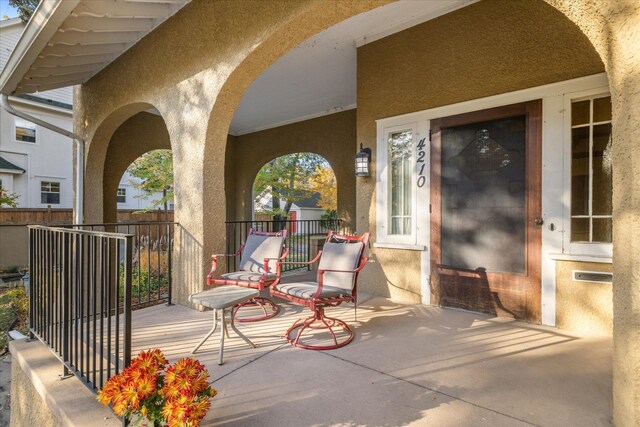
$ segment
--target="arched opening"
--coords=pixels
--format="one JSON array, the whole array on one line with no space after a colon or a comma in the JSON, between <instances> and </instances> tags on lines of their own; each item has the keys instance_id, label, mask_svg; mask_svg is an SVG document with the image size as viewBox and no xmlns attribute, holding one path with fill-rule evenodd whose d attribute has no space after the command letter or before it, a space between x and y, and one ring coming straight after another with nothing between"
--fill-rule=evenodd
<instances>
[{"instance_id":1,"label":"arched opening","mask_svg":"<svg viewBox=\"0 0 640 427\"><path fill-rule=\"evenodd\" d=\"M118 207L117 196L122 177L129 166L142 155L153 150L163 149L168 151L172 148L166 125L164 120L155 108L149 104L140 103L122 108L112 113L97 129L90 143L87 155L85 198L85 222L117 223L117 213Z\"/></svg>"},{"instance_id":2,"label":"arched opening","mask_svg":"<svg viewBox=\"0 0 640 427\"><path fill-rule=\"evenodd\" d=\"M253 184L253 220L257 222L264 221L282 221L287 220L292 222L290 234L294 235L305 233L309 233L311 224L320 221L333 221L338 220L337 211L337 184L335 175L328 161L321 156L313 153L293 153L276 158L263 165L256 175Z\"/></svg>"},{"instance_id":3,"label":"arched opening","mask_svg":"<svg viewBox=\"0 0 640 427\"><path fill-rule=\"evenodd\" d=\"M119 183L115 197L117 205L119 222L136 222L145 220L152 221L173 221L174 202L173 191L174 186L173 159L171 150L165 149L156 149L143 154L131 163L121 177Z\"/></svg>"}]
</instances>

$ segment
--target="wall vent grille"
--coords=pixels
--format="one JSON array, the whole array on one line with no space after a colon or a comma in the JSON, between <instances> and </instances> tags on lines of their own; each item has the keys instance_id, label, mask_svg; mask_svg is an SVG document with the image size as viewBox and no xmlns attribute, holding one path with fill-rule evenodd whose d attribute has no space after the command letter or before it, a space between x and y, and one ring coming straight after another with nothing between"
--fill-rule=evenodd
<instances>
[{"instance_id":1,"label":"wall vent grille","mask_svg":"<svg viewBox=\"0 0 640 427\"><path fill-rule=\"evenodd\" d=\"M586 282L607 283L612 283L613 275L612 273L604 272L577 271L573 271L573 280L576 281Z\"/></svg>"}]
</instances>

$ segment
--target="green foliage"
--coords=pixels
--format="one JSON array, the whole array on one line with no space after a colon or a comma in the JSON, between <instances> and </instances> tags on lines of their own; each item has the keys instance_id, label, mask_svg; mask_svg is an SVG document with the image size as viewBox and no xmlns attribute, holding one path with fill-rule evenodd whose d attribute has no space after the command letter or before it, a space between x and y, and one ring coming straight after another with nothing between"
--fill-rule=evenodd
<instances>
[{"instance_id":1,"label":"green foliage","mask_svg":"<svg viewBox=\"0 0 640 427\"><path fill-rule=\"evenodd\" d=\"M27 23L32 15L34 11L40 2L40 0L8 0L9 5L17 9L19 13L19 17L21 18L22 22Z\"/></svg>"},{"instance_id":2,"label":"green foliage","mask_svg":"<svg viewBox=\"0 0 640 427\"><path fill-rule=\"evenodd\" d=\"M326 210L321 216L321 220L326 221L334 221L338 219L337 212L336 210Z\"/></svg>"},{"instance_id":3,"label":"green foliage","mask_svg":"<svg viewBox=\"0 0 640 427\"><path fill-rule=\"evenodd\" d=\"M142 304L147 301L150 294L153 301L168 291L168 278L167 274L159 272L157 270L145 268L138 269L135 265L132 270L132 288L133 304L136 305L139 298ZM120 273L119 289L120 300L122 304L124 301L124 264L121 264Z\"/></svg>"},{"instance_id":4,"label":"green foliage","mask_svg":"<svg viewBox=\"0 0 640 427\"><path fill-rule=\"evenodd\" d=\"M270 192L272 197L272 209L265 207L260 212L271 214L277 220L288 216L292 204L297 201L305 199L311 196L313 192L309 187L310 180L316 173L316 166L330 167L325 159L317 154L309 153L296 153L279 157L264 165L258 173L254 182L254 192L258 200ZM280 208L280 201L284 201L284 208Z\"/></svg>"},{"instance_id":5,"label":"green foliage","mask_svg":"<svg viewBox=\"0 0 640 427\"><path fill-rule=\"evenodd\" d=\"M141 156L129 166L128 171L132 176L138 178L141 182L136 186L145 193L144 198L147 199L153 195L162 192L166 189L166 195L159 200L154 200L151 206L141 212L143 212L159 209L166 203L173 200L174 196L173 185L174 181L172 151L163 149L148 152Z\"/></svg>"},{"instance_id":6,"label":"green foliage","mask_svg":"<svg viewBox=\"0 0 640 427\"><path fill-rule=\"evenodd\" d=\"M0 208L3 207L8 207L13 208L17 207L17 200L20 196L14 193L8 193L4 188L0 187Z\"/></svg>"},{"instance_id":7,"label":"green foliage","mask_svg":"<svg viewBox=\"0 0 640 427\"><path fill-rule=\"evenodd\" d=\"M28 324L27 320L28 312L28 298L23 286L13 288L9 289L0 295L0 354L8 345L8 341L7 334L9 330L17 329L22 333L26 335L28 332Z\"/></svg>"}]
</instances>

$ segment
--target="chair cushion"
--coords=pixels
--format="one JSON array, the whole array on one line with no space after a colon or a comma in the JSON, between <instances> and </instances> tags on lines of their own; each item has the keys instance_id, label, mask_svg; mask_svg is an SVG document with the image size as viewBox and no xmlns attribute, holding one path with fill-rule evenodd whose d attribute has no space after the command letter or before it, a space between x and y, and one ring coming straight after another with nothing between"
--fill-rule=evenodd
<instances>
[{"instance_id":1,"label":"chair cushion","mask_svg":"<svg viewBox=\"0 0 640 427\"><path fill-rule=\"evenodd\" d=\"M310 299L317 291L318 286L316 282L296 282L292 283L278 284L275 289L283 293L293 296L306 299ZM340 297L350 295L350 292L348 292L343 289L327 286L323 286L322 292L320 298Z\"/></svg>"},{"instance_id":2,"label":"chair cushion","mask_svg":"<svg viewBox=\"0 0 640 427\"><path fill-rule=\"evenodd\" d=\"M320 270L324 269L339 270L353 270L357 268L364 246L362 242L348 243L335 243L329 242L324 245L318 268ZM352 290L355 282L355 273L327 272L324 274L323 287L328 286L350 291Z\"/></svg>"},{"instance_id":3,"label":"chair cushion","mask_svg":"<svg viewBox=\"0 0 640 427\"><path fill-rule=\"evenodd\" d=\"M259 282L263 274L259 272L241 271L233 272L220 275L222 279L227 280L249 282ZM272 281L276 279L277 275L273 273L269 273L267 276L266 281Z\"/></svg>"},{"instance_id":4,"label":"chair cushion","mask_svg":"<svg viewBox=\"0 0 640 427\"><path fill-rule=\"evenodd\" d=\"M263 273L264 271L264 258L279 258L284 244L284 237L280 236L266 236L251 234L248 237L243 250L238 270ZM269 263L269 272L272 273L276 270L276 261L272 259Z\"/></svg>"}]
</instances>

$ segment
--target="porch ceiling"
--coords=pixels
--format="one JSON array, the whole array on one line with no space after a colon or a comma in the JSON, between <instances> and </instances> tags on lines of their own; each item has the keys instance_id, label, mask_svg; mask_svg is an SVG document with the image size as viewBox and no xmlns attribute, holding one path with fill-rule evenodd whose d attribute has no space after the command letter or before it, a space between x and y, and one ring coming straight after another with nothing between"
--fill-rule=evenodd
<instances>
[{"instance_id":1,"label":"porch ceiling","mask_svg":"<svg viewBox=\"0 0 640 427\"><path fill-rule=\"evenodd\" d=\"M241 135L356 107L356 51L358 47L437 17L477 1L473 0L437 0L423 1L401 0L348 19L310 38L285 55L260 75L246 91L233 119L230 129L232 135Z\"/></svg>"},{"instance_id":2,"label":"porch ceiling","mask_svg":"<svg viewBox=\"0 0 640 427\"><path fill-rule=\"evenodd\" d=\"M189 2L191 0L51 0L41 2L25 29L0 77L0 86L2 94L34 93L84 83Z\"/></svg>"}]
</instances>

